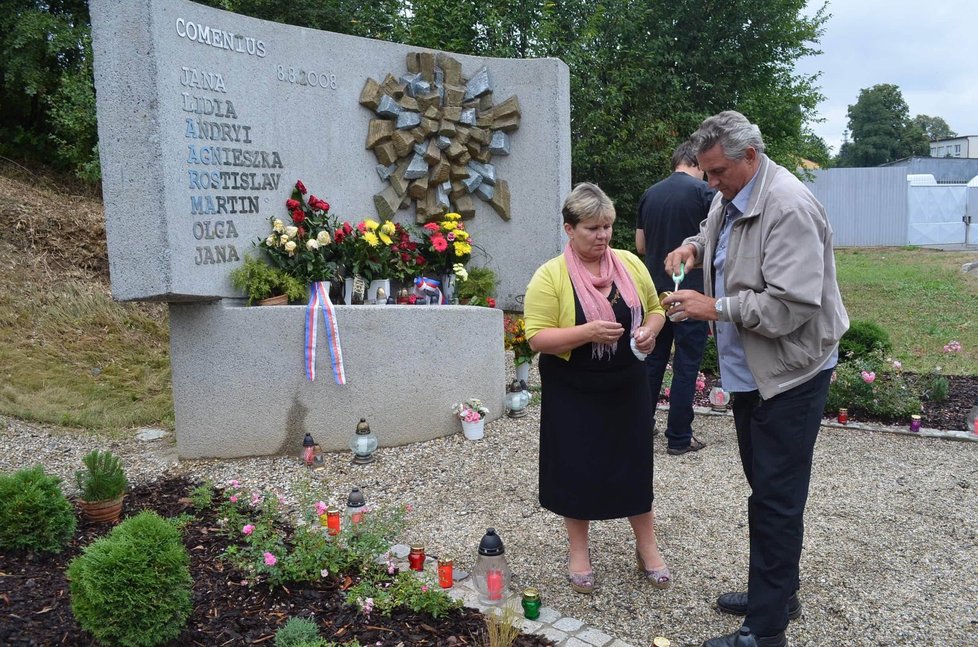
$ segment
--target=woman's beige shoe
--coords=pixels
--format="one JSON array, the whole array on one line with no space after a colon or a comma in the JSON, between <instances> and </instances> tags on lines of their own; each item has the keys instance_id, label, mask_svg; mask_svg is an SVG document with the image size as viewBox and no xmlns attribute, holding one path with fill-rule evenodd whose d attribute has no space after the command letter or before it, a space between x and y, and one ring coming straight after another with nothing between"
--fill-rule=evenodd
<instances>
[{"instance_id":1,"label":"woman's beige shoe","mask_svg":"<svg viewBox=\"0 0 978 647\"><path fill-rule=\"evenodd\" d=\"M639 571L643 572L645 577L655 588L663 590L668 589L672 586L672 580L669 568L666 566L654 569L647 569L637 547L636 548L636 557Z\"/></svg>"}]
</instances>

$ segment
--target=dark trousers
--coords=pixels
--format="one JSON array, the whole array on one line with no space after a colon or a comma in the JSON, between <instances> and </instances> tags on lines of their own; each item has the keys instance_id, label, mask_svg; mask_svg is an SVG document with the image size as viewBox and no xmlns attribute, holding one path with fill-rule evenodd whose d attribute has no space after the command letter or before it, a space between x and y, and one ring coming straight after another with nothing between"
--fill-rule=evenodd
<instances>
[{"instance_id":1,"label":"dark trousers","mask_svg":"<svg viewBox=\"0 0 978 647\"><path fill-rule=\"evenodd\" d=\"M695 386L707 340L709 328L707 322L690 320L676 324L667 319L665 325L657 336L654 348L646 359L646 364L653 407L652 414L654 423L655 407L658 401L666 368L671 354L673 375L670 391L668 419L665 434L670 448L680 449L689 446L692 438L693 404ZM675 353L671 352L675 343Z\"/></svg>"},{"instance_id":2,"label":"dark trousers","mask_svg":"<svg viewBox=\"0 0 978 647\"><path fill-rule=\"evenodd\" d=\"M732 406L742 465L752 492L747 502L750 540L750 555L747 616L744 622L758 636L771 636L783 631L788 624L787 603L789 596L799 588L799 565L803 539L804 513L809 488L814 447L821 422L832 370L820 371L809 381L767 400L761 399L757 391L733 393Z\"/></svg>"}]
</instances>

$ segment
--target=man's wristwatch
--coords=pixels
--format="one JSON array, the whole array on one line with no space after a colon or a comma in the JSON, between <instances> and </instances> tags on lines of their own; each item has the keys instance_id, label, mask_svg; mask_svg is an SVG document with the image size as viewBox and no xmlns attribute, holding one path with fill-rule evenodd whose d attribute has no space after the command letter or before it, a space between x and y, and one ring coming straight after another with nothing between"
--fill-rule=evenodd
<instances>
[{"instance_id":1,"label":"man's wristwatch","mask_svg":"<svg viewBox=\"0 0 978 647\"><path fill-rule=\"evenodd\" d=\"M715 311L717 315L717 319L720 320L722 319L723 311L723 301L722 297L715 300Z\"/></svg>"}]
</instances>

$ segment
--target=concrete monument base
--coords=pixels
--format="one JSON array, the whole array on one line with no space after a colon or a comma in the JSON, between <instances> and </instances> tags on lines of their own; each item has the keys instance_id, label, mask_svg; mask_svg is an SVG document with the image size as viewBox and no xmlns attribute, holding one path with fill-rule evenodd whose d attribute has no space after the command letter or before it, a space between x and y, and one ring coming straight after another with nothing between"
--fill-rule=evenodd
<instances>
[{"instance_id":1,"label":"concrete monument base","mask_svg":"<svg viewBox=\"0 0 978 647\"><path fill-rule=\"evenodd\" d=\"M322 312L318 313L319 333L315 381L308 381L304 368L305 306L245 307L242 300L225 299L208 303L169 304L170 321L172 382L178 452L181 458L221 458L300 453L303 436L308 432L325 451L346 450L359 418L366 418L382 447L433 439L462 431L459 420L451 411L452 403L478 397L490 410L490 421L503 413L505 366L501 309L463 306L336 306L347 384L338 386L333 377Z\"/></svg>"}]
</instances>

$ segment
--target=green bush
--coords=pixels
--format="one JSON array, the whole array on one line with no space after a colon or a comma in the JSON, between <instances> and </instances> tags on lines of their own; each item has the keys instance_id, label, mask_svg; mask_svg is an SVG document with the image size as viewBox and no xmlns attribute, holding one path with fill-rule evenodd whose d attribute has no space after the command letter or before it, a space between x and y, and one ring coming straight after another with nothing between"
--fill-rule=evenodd
<instances>
[{"instance_id":1,"label":"green bush","mask_svg":"<svg viewBox=\"0 0 978 647\"><path fill-rule=\"evenodd\" d=\"M82 458L85 468L76 472L76 480L83 500L89 502L109 501L115 499L124 493L128 484L120 458L109 451L94 450Z\"/></svg>"},{"instance_id":2,"label":"green bush","mask_svg":"<svg viewBox=\"0 0 978 647\"><path fill-rule=\"evenodd\" d=\"M840 360L847 362L866 358L875 354L884 355L891 350L892 344L888 332L875 323L868 321L852 321L848 330L840 340Z\"/></svg>"},{"instance_id":3,"label":"green bush","mask_svg":"<svg viewBox=\"0 0 978 647\"><path fill-rule=\"evenodd\" d=\"M856 362L845 362L838 365L836 369L836 381L830 385L828 397L824 411L829 415L835 415L840 408L847 408L851 420L858 421L860 415L866 414L887 422L909 421L911 415L921 413L921 402L900 373L878 373L872 383L867 383L861 374L867 364Z\"/></svg>"},{"instance_id":4,"label":"green bush","mask_svg":"<svg viewBox=\"0 0 978 647\"><path fill-rule=\"evenodd\" d=\"M318 627L316 623L306 618L298 617L291 617L275 634L274 643L276 647L298 647L301 645L317 645L321 644Z\"/></svg>"},{"instance_id":5,"label":"green bush","mask_svg":"<svg viewBox=\"0 0 978 647\"><path fill-rule=\"evenodd\" d=\"M72 612L82 628L94 635L100 644L133 647L151 647L171 641L181 632L191 611L191 595L192 581L189 571L189 556L175 527L154 512L146 511L124 521L107 535L85 548L83 553L69 564L67 574L69 580Z\"/></svg>"},{"instance_id":6,"label":"green bush","mask_svg":"<svg viewBox=\"0 0 978 647\"><path fill-rule=\"evenodd\" d=\"M0 474L0 551L15 550L30 550L42 552L58 553L64 550L74 534L77 522L72 504L67 500L60 487L61 478L44 474L43 467L39 465L29 469L23 469L13 474Z\"/></svg>"},{"instance_id":7,"label":"green bush","mask_svg":"<svg viewBox=\"0 0 978 647\"><path fill-rule=\"evenodd\" d=\"M922 378L922 386L923 388L922 397L927 400L938 403L944 402L948 399L950 386L947 378L938 372L934 372Z\"/></svg>"},{"instance_id":8,"label":"green bush","mask_svg":"<svg viewBox=\"0 0 978 647\"><path fill-rule=\"evenodd\" d=\"M715 337L711 334L707 339L700 369L703 373L718 377L720 375L718 357Z\"/></svg>"},{"instance_id":9,"label":"green bush","mask_svg":"<svg viewBox=\"0 0 978 647\"><path fill-rule=\"evenodd\" d=\"M485 267L474 267L468 270L468 276L466 280L459 283L454 294L460 301L468 299L472 305L481 305L486 304L487 298L494 297L498 280L493 270Z\"/></svg>"},{"instance_id":10,"label":"green bush","mask_svg":"<svg viewBox=\"0 0 978 647\"><path fill-rule=\"evenodd\" d=\"M230 280L233 286L247 295L250 305L263 299L284 294L288 296L289 302L303 302L307 297L306 286L297 278L276 267L270 265L261 259L250 256L245 258L244 263L230 273Z\"/></svg>"}]
</instances>

